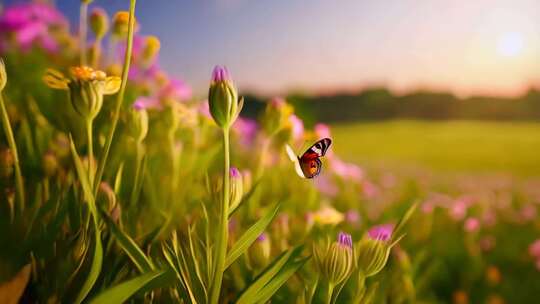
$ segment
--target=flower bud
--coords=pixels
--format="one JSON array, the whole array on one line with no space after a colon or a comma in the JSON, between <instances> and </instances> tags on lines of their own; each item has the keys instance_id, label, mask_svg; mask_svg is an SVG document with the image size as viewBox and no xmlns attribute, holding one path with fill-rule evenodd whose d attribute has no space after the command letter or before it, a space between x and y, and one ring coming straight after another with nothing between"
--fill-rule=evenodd
<instances>
[{"instance_id":1,"label":"flower bud","mask_svg":"<svg viewBox=\"0 0 540 304\"><path fill-rule=\"evenodd\" d=\"M118 37L123 37L127 35L129 26L129 12L125 11L119 11L114 15L113 20L113 24L112 31L113 35L117 36Z\"/></svg>"},{"instance_id":2,"label":"flower bud","mask_svg":"<svg viewBox=\"0 0 540 304\"><path fill-rule=\"evenodd\" d=\"M90 15L90 27L94 33L97 39L102 39L105 35L107 32L109 28L109 19L107 14L105 10L101 8L94 8Z\"/></svg>"},{"instance_id":3,"label":"flower bud","mask_svg":"<svg viewBox=\"0 0 540 304\"><path fill-rule=\"evenodd\" d=\"M368 235L361 240L358 247L358 267L363 276L367 277L372 276L380 272L386 264L392 245L390 243L392 232L392 226L388 225L381 225L373 228L368 231Z\"/></svg>"},{"instance_id":4,"label":"flower bud","mask_svg":"<svg viewBox=\"0 0 540 304\"><path fill-rule=\"evenodd\" d=\"M160 41L157 37L153 36L147 36L144 43L144 47L142 53L142 57L145 62L153 62L160 49Z\"/></svg>"},{"instance_id":5,"label":"flower bud","mask_svg":"<svg viewBox=\"0 0 540 304\"><path fill-rule=\"evenodd\" d=\"M273 98L267 105L262 117L262 124L263 128L268 135L273 135L285 127L290 126L291 128L290 132L292 135L292 129L289 118L293 113L293 108L287 104L285 100L281 98Z\"/></svg>"},{"instance_id":6,"label":"flower bud","mask_svg":"<svg viewBox=\"0 0 540 304\"><path fill-rule=\"evenodd\" d=\"M228 71L225 67L216 66L212 74L212 79L209 91L208 99L210 112L217 125L222 128L229 128L234 122L238 116L243 106L243 99L238 100L238 94Z\"/></svg>"},{"instance_id":7,"label":"flower bud","mask_svg":"<svg viewBox=\"0 0 540 304\"><path fill-rule=\"evenodd\" d=\"M243 195L243 183L242 176L240 172L237 168L233 167L229 169L230 179L230 206L231 210L234 210L240 203L242 199Z\"/></svg>"},{"instance_id":8,"label":"flower bud","mask_svg":"<svg viewBox=\"0 0 540 304\"><path fill-rule=\"evenodd\" d=\"M7 81L7 75L4 62L0 57L0 93L5 88Z\"/></svg>"},{"instance_id":9,"label":"flower bud","mask_svg":"<svg viewBox=\"0 0 540 304\"><path fill-rule=\"evenodd\" d=\"M96 201L101 204L102 204L104 208L110 212L112 211L117 204L116 203L116 195L113 190L108 183L104 182L101 182L99 188L97 197Z\"/></svg>"},{"instance_id":10,"label":"flower bud","mask_svg":"<svg viewBox=\"0 0 540 304\"><path fill-rule=\"evenodd\" d=\"M137 100L133 105L128 114L128 124L129 124L128 128L130 136L134 138L139 143L143 141L146 136L148 132L148 114L145 107L145 104Z\"/></svg>"},{"instance_id":11,"label":"flower bud","mask_svg":"<svg viewBox=\"0 0 540 304\"><path fill-rule=\"evenodd\" d=\"M43 155L42 160L43 171L45 175L45 176L50 177L54 176L56 173L58 169L58 161L56 157L51 151L47 152Z\"/></svg>"},{"instance_id":12,"label":"flower bud","mask_svg":"<svg viewBox=\"0 0 540 304\"><path fill-rule=\"evenodd\" d=\"M4 149L0 149L0 178L5 178L9 177L13 174L13 170L14 160L13 155L10 150L10 149L6 148Z\"/></svg>"},{"instance_id":13,"label":"flower bud","mask_svg":"<svg viewBox=\"0 0 540 304\"><path fill-rule=\"evenodd\" d=\"M354 267L352 239L350 235L345 233L340 232L337 241L329 245L314 247L313 254L315 261L321 274L327 279L330 284L335 286L347 279L352 272Z\"/></svg>"},{"instance_id":14,"label":"flower bud","mask_svg":"<svg viewBox=\"0 0 540 304\"><path fill-rule=\"evenodd\" d=\"M271 242L266 233L262 233L250 248L249 255L252 265L256 268L261 268L267 265L270 259L271 249Z\"/></svg>"}]
</instances>

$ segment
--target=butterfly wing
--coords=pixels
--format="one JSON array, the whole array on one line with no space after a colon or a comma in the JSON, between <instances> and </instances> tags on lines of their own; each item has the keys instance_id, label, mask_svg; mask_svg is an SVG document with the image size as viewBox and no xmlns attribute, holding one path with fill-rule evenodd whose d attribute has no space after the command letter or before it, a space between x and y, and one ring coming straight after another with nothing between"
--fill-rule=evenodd
<instances>
[{"instance_id":1,"label":"butterfly wing","mask_svg":"<svg viewBox=\"0 0 540 304\"><path fill-rule=\"evenodd\" d=\"M307 178L306 177L300 164L300 160L289 145L288 144L285 146L287 154L290 159L294 164L296 173L301 177L303 178Z\"/></svg>"},{"instance_id":2,"label":"butterfly wing","mask_svg":"<svg viewBox=\"0 0 540 304\"><path fill-rule=\"evenodd\" d=\"M306 151L303 155L302 158L305 156L309 158L321 157L325 155L328 149L332 142L330 138L325 138L318 141L314 144L308 149Z\"/></svg>"},{"instance_id":3,"label":"butterfly wing","mask_svg":"<svg viewBox=\"0 0 540 304\"><path fill-rule=\"evenodd\" d=\"M303 173L306 178L312 178L318 175L321 170L322 164L319 158L325 155L328 149L331 144L331 139L325 138L318 141L314 144L308 149L306 151L299 160L301 169L302 169Z\"/></svg>"}]
</instances>

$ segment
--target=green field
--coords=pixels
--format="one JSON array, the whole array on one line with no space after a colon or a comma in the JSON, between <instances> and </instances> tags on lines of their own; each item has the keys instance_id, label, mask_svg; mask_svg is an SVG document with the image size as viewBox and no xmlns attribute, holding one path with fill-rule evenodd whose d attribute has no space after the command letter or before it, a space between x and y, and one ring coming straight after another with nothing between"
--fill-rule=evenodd
<instances>
[{"instance_id":1,"label":"green field","mask_svg":"<svg viewBox=\"0 0 540 304\"><path fill-rule=\"evenodd\" d=\"M451 121L437 122L398 120L397 121L364 123L342 124L333 125L334 149L346 159L357 162L361 165L368 166L388 165L399 167L420 166L444 171L467 172L499 172L525 176L540 175L540 123L491 122L469 121Z\"/></svg>"}]
</instances>

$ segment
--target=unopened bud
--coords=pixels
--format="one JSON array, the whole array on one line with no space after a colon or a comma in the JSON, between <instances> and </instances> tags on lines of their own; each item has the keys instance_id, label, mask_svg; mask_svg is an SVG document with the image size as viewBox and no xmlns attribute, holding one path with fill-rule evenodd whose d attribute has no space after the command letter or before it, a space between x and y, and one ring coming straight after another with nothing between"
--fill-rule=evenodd
<instances>
[{"instance_id":1,"label":"unopened bud","mask_svg":"<svg viewBox=\"0 0 540 304\"><path fill-rule=\"evenodd\" d=\"M234 122L238 116L243 106L243 99L238 100L238 94L228 71L225 67L216 66L212 74L212 79L209 91L208 99L210 112L216 124L222 128L229 128Z\"/></svg>"},{"instance_id":2,"label":"unopened bud","mask_svg":"<svg viewBox=\"0 0 540 304\"><path fill-rule=\"evenodd\" d=\"M94 8L90 16L90 27L94 33L97 39L102 39L105 35L107 32L109 28L109 19L107 14L105 10L101 8Z\"/></svg>"},{"instance_id":3,"label":"unopened bud","mask_svg":"<svg viewBox=\"0 0 540 304\"><path fill-rule=\"evenodd\" d=\"M243 196L243 183L242 176L240 172L237 168L233 167L230 170L230 206L231 210L235 209L241 201Z\"/></svg>"},{"instance_id":4,"label":"unopened bud","mask_svg":"<svg viewBox=\"0 0 540 304\"><path fill-rule=\"evenodd\" d=\"M252 265L257 268L261 268L267 265L270 259L271 249L271 243L269 238L266 233L262 233L250 248L250 256Z\"/></svg>"},{"instance_id":5,"label":"unopened bud","mask_svg":"<svg viewBox=\"0 0 540 304\"><path fill-rule=\"evenodd\" d=\"M350 276L354 268L353 249L352 239L350 235L345 233L340 232L337 241L328 246L328 244L321 246L314 247L313 254L316 263L320 272L328 281L328 282L334 286L342 282Z\"/></svg>"},{"instance_id":6,"label":"unopened bud","mask_svg":"<svg viewBox=\"0 0 540 304\"><path fill-rule=\"evenodd\" d=\"M153 36L147 36L145 40L142 55L143 60L147 62L153 62L158 53L160 49L160 41L157 37Z\"/></svg>"}]
</instances>

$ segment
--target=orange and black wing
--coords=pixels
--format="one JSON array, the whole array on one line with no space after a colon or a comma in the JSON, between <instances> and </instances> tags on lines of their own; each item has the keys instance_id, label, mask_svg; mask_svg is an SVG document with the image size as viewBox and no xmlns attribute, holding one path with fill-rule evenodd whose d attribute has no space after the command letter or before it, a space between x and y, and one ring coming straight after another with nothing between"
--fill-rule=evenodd
<instances>
[{"instance_id":1,"label":"orange and black wing","mask_svg":"<svg viewBox=\"0 0 540 304\"><path fill-rule=\"evenodd\" d=\"M322 164L319 158L325 155L328 149L331 144L331 140L329 138L325 138L318 141L308 149L306 151L301 157L299 157L300 166L306 178L312 178L318 175L321 170Z\"/></svg>"}]
</instances>

